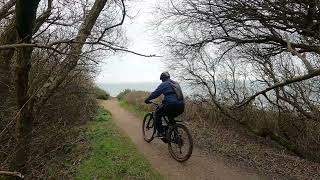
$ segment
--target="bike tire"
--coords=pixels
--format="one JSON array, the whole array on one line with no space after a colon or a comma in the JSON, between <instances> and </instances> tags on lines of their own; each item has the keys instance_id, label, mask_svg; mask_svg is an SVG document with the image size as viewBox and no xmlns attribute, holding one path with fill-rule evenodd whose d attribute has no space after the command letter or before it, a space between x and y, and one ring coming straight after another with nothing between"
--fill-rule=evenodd
<instances>
[{"instance_id":1,"label":"bike tire","mask_svg":"<svg viewBox=\"0 0 320 180\"><path fill-rule=\"evenodd\" d=\"M168 149L170 154L176 161L181 162L187 161L191 156L192 155L193 147L193 140L190 132L186 126L182 124L176 124L171 128L170 128L168 133L167 135L168 145ZM189 146L187 154L182 157L177 156L174 152L172 148L173 148L172 145L174 142L172 142L171 135L173 132L177 131L178 128L181 128L187 135L190 146Z\"/></svg>"},{"instance_id":2,"label":"bike tire","mask_svg":"<svg viewBox=\"0 0 320 180\"><path fill-rule=\"evenodd\" d=\"M153 116L153 114L151 113L147 113L149 114L146 114L143 121L142 128L143 137L146 142L150 143L154 138L155 131L154 124L151 126L153 126L151 132L152 130L152 136L150 138L146 137L145 126L149 124L150 123L152 123L149 121L153 121L151 122L154 123Z\"/></svg>"}]
</instances>

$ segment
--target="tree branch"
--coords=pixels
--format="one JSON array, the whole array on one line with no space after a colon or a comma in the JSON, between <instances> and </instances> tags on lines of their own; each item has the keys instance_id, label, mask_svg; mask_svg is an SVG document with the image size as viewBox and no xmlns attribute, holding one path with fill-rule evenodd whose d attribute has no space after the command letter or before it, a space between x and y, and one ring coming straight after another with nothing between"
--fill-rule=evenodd
<instances>
[{"instance_id":1,"label":"tree branch","mask_svg":"<svg viewBox=\"0 0 320 180\"><path fill-rule=\"evenodd\" d=\"M23 176L20 172L14 172L4 171L0 171L0 175L7 176L19 177L19 178L23 179L24 178L24 174Z\"/></svg>"},{"instance_id":2,"label":"tree branch","mask_svg":"<svg viewBox=\"0 0 320 180\"><path fill-rule=\"evenodd\" d=\"M154 54L148 55L140 53L127 49L119 47L115 47L111 45L101 42L85 42L70 40L61 40L63 41L59 41L51 43L47 45L36 44L34 43L28 44L24 43L18 44L2 45L0 46L0 50L12 49L19 48L31 47L43 49L47 49L52 50L60 54L66 54L59 50L51 46L61 44L88 44L93 45L95 44L104 46L109 48L114 51L121 51L131 53L139 56L148 57L163 57Z\"/></svg>"},{"instance_id":3,"label":"tree branch","mask_svg":"<svg viewBox=\"0 0 320 180\"><path fill-rule=\"evenodd\" d=\"M287 35L287 43L288 49L292 54L297 56L301 59L309 73L314 71L314 69L311 64L306 58L306 57L297 52L293 47L292 49L291 43L290 43Z\"/></svg>"},{"instance_id":4,"label":"tree branch","mask_svg":"<svg viewBox=\"0 0 320 180\"><path fill-rule=\"evenodd\" d=\"M9 88L9 85L1 81L0 80L0 84L2 84Z\"/></svg>"},{"instance_id":5,"label":"tree branch","mask_svg":"<svg viewBox=\"0 0 320 180\"><path fill-rule=\"evenodd\" d=\"M16 4L16 0L10 0L10 1L5 4L4 4L2 8L0 8L0 20L4 18L8 15L9 10Z\"/></svg>"},{"instance_id":6,"label":"tree branch","mask_svg":"<svg viewBox=\"0 0 320 180\"><path fill-rule=\"evenodd\" d=\"M21 48L31 47L45 49L49 49L54 51L60 54L63 54L63 52L62 52L57 49L52 47L53 46L48 45L32 44L24 43L20 43L22 44L16 44L2 45L0 46L0 50L12 49Z\"/></svg>"},{"instance_id":7,"label":"tree branch","mask_svg":"<svg viewBox=\"0 0 320 180\"><path fill-rule=\"evenodd\" d=\"M123 9L122 10L122 17L120 22L116 24L106 28L104 30L100 36L97 41L99 42L104 36L106 32L107 31L116 27L121 26L124 22L126 14L126 10L124 2L124 0L121 0L121 4Z\"/></svg>"},{"instance_id":8,"label":"tree branch","mask_svg":"<svg viewBox=\"0 0 320 180\"><path fill-rule=\"evenodd\" d=\"M241 103L235 106L234 109L237 108L239 108L245 105L250 102L258 96L266 93L269 92L269 91L277 88L286 86L293 83L298 82L312 78L320 75L320 67L319 69L315 69L311 72L305 75L299 76L289 79L286 80L282 82L274 84L273 86L266 88L266 89L259 92L251 96L247 99Z\"/></svg>"}]
</instances>

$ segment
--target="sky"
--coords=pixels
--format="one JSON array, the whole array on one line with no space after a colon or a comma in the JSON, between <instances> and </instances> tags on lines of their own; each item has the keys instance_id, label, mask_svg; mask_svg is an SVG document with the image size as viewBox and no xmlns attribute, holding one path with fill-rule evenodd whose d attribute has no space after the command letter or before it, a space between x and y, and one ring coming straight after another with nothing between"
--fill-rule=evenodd
<instances>
[{"instance_id":1,"label":"sky","mask_svg":"<svg viewBox=\"0 0 320 180\"><path fill-rule=\"evenodd\" d=\"M162 71L165 71L165 67L160 58L149 58L143 57L128 53L124 54L111 57L106 58L100 66L100 72L97 77L96 80L97 83L126 83L149 82L155 82L159 81L159 77ZM149 23L152 19L152 7L154 7L157 0L137 0L133 1L127 1L128 8L128 12L130 16L134 16L134 18L126 18L124 23L124 27L129 43L128 49L144 54L154 54L159 55L159 49L154 39L154 35L150 29Z\"/></svg>"}]
</instances>

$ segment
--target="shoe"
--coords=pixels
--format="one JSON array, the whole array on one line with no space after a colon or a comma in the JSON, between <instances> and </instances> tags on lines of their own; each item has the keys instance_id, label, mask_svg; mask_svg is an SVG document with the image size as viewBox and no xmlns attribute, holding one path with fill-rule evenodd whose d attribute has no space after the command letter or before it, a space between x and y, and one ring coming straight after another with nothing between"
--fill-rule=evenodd
<instances>
[{"instance_id":1,"label":"shoe","mask_svg":"<svg viewBox=\"0 0 320 180\"><path fill-rule=\"evenodd\" d=\"M168 143L167 138L163 137L161 139L164 143Z\"/></svg>"}]
</instances>

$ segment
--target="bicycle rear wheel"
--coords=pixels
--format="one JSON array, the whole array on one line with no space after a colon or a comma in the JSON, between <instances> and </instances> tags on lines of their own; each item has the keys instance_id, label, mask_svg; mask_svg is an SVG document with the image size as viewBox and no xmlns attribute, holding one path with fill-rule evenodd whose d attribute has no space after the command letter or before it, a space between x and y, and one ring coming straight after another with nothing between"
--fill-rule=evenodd
<instances>
[{"instance_id":1,"label":"bicycle rear wheel","mask_svg":"<svg viewBox=\"0 0 320 180\"><path fill-rule=\"evenodd\" d=\"M182 124L175 124L169 131L167 135L168 145L168 149L170 154L173 158L179 162L183 162L189 159L192 153L193 149L193 140L191 135L187 127Z\"/></svg>"},{"instance_id":2,"label":"bicycle rear wheel","mask_svg":"<svg viewBox=\"0 0 320 180\"><path fill-rule=\"evenodd\" d=\"M154 125L154 121L153 114L151 113L149 113L145 115L143 122L142 130L143 136L145 141L149 143L150 142L154 139L155 130Z\"/></svg>"}]
</instances>

